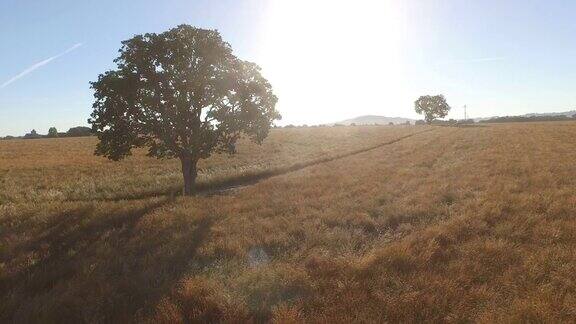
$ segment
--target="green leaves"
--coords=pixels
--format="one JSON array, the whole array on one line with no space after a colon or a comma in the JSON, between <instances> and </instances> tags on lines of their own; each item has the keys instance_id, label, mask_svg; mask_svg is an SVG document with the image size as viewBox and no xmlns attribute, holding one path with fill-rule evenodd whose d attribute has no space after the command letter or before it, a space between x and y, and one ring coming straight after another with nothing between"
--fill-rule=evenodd
<instances>
[{"instance_id":1,"label":"green leaves","mask_svg":"<svg viewBox=\"0 0 576 324\"><path fill-rule=\"evenodd\" d=\"M122 43L119 56L115 61L117 69L100 75L97 81L91 83L95 98L92 115L89 121L101 140L95 153L116 160L120 159L130 154L131 149L137 147L148 147L150 156L161 157L179 157L191 155L195 160L208 157L212 152L228 151L243 134L260 143L266 136L273 121L281 118L275 107L277 100L268 81L260 73L260 69L256 64L243 61L233 55L230 45L223 41L218 31L195 28L187 25L182 25L161 34L150 33L136 36Z\"/></svg>"},{"instance_id":2,"label":"green leaves","mask_svg":"<svg viewBox=\"0 0 576 324\"><path fill-rule=\"evenodd\" d=\"M52 138L57 137L58 137L58 132L56 128L54 127L50 127L48 131L48 135L47 136Z\"/></svg>"},{"instance_id":3,"label":"green leaves","mask_svg":"<svg viewBox=\"0 0 576 324\"><path fill-rule=\"evenodd\" d=\"M418 98L415 102L415 109L416 113L420 114L424 114L425 119L427 123L431 123L434 119L439 118L443 118L449 113L450 107L447 103L443 95L438 95L434 96L426 95Z\"/></svg>"}]
</instances>

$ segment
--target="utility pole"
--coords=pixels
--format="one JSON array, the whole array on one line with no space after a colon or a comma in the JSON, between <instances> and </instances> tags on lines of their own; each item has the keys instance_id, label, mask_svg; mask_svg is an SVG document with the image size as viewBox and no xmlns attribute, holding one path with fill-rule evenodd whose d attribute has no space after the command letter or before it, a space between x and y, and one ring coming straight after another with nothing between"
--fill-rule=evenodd
<instances>
[{"instance_id":1,"label":"utility pole","mask_svg":"<svg viewBox=\"0 0 576 324\"><path fill-rule=\"evenodd\" d=\"M467 107L468 106L464 105L464 119L466 122L467 118L467 109L466 111Z\"/></svg>"}]
</instances>

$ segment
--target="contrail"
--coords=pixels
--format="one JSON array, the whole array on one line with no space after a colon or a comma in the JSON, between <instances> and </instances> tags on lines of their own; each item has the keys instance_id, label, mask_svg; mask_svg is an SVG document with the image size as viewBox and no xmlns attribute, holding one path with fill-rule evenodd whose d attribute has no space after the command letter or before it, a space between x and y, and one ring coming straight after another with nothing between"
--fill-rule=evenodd
<instances>
[{"instance_id":1,"label":"contrail","mask_svg":"<svg viewBox=\"0 0 576 324\"><path fill-rule=\"evenodd\" d=\"M21 78L31 73L37 69L64 55L69 53L82 46L84 43L77 43L63 52L54 56L48 58L32 65L21 72L15 76L1 84L0 85L0 89L1 89L7 86Z\"/></svg>"},{"instance_id":2,"label":"contrail","mask_svg":"<svg viewBox=\"0 0 576 324\"><path fill-rule=\"evenodd\" d=\"M505 57L480 57L480 58L460 59L458 59L450 61L443 62L443 64L452 63L474 63L485 62L502 61L508 59Z\"/></svg>"},{"instance_id":3,"label":"contrail","mask_svg":"<svg viewBox=\"0 0 576 324\"><path fill-rule=\"evenodd\" d=\"M480 58L464 60L461 61L472 62L482 62L495 61L499 61L507 59L504 57L486 57L484 58Z\"/></svg>"}]
</instances>

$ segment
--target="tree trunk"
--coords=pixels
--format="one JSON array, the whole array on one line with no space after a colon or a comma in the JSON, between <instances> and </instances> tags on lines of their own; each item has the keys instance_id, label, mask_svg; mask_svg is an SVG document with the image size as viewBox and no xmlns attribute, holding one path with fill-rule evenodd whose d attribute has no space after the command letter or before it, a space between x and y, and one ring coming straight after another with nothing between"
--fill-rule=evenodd
<instances>
[{"instance_id":1,"label":"tree trunk","mask_svg":"<svg viewBox=\"0 0 576 324\"><path fill-rule=\"evenodd\" d=\"M189 196L195 194L195 184L197 176L197 161L190 156L186 156L181 158L183 176L184 180L184 195Z\"/></svg>"}]
</instances>

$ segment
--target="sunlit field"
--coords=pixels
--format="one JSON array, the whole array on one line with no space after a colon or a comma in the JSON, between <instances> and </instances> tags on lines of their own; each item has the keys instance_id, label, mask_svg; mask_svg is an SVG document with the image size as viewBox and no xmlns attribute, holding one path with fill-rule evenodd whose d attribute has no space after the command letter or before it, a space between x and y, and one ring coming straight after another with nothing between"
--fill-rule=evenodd
<instances>
[{"instance_id":1,"label":"sunlit field","mask_svg":"<svg viewBox=\"0 0 576 324\"><path fill-rule=\"evenodd\" d=\"M576 194L576 122L551 122L547 123L491 124L467 127L394 126L275 129L262 146L240 142L237 156L218 155L200 163L200 191L195 197L180 197L181 177L179 161L153 160L140 152L120 163L91 155L97 140L88 138L0 141L0 322L202 322L423 322L513 322L568 321L576 317Z\"/></svg>"},{"instance_id":2,"label":"sunlit field","mask_svg":"<svg viewBox=\"0 0 576 324\"><path fill-rule=\"evenodd\" d=\"M140 198L178 191L182 186L182 176L180 162L176 160L161 160L147 157L144 151L136 152L132 157L120 162L114 162L93 155L97 139L92 138L72 138L0 141L0 202L43 202L57 200L115 200L131 198ZM200 187L207 187L232 179L245 178L302 163L311 162L373 146L423 130L417 127L396 126L392 127L335 127L284 129L273 130L269 138L260 146L250 141L241 141L237 147L238 155L213 155L209 160L201 160L199 178Z\"/></svg>"}]
</instances>

